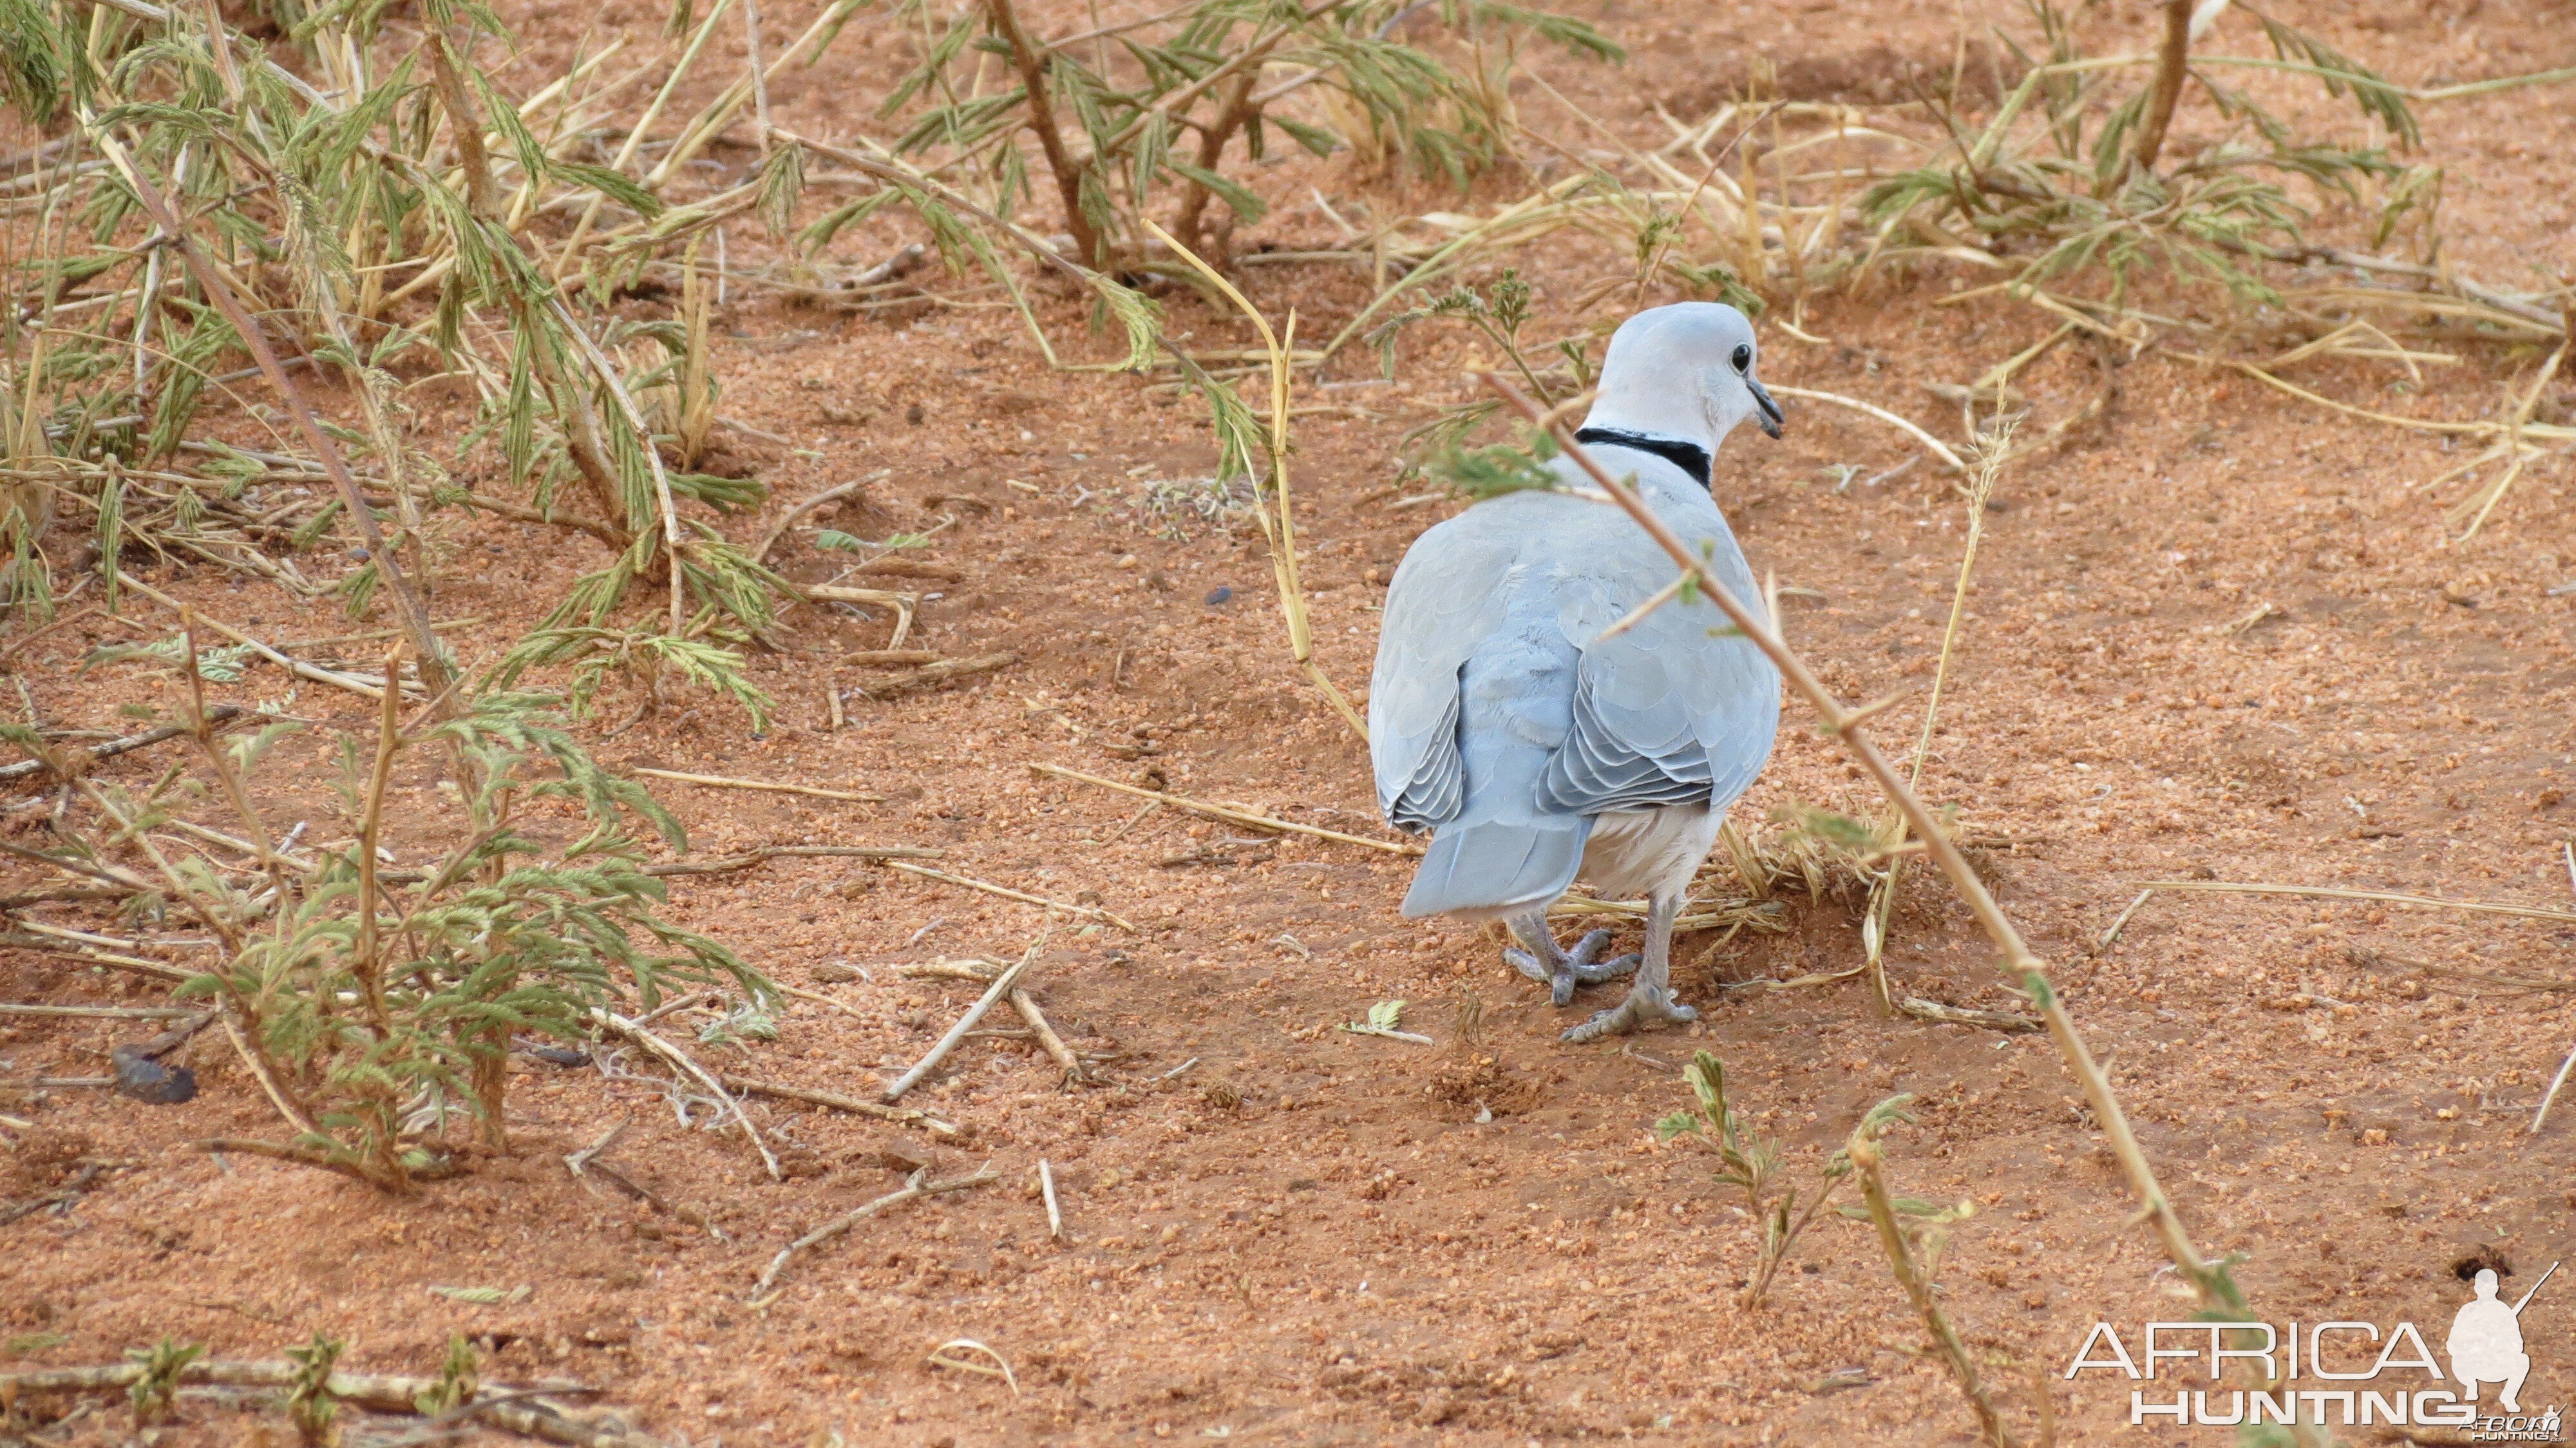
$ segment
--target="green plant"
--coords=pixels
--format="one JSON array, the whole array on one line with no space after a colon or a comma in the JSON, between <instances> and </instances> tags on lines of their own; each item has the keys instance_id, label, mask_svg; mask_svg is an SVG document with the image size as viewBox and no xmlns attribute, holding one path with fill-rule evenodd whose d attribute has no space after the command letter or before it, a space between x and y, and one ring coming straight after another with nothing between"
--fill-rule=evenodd
<instances>
[{"instance_id":1,"label":"green plant","mask_svg":"<svg viewBox=\"0 0 2576 1448\"><path fill-rule=\"evenodd\" d=\"M2421 140L2403 91L2325 44L2240 4L2260 22L2275 58L2191 57L2187 29L2190 0L2169 0L2166 43L2152 62L2090 57L2078 47L2071 13L2051 0L2029 0L2046 52L2037 58L2008 37L2003 41L2025 73L1984 126L1971 130L1942 95L1922 97L1948 130L1948 142L1933 160L1877 183L1862 199L1862 210L1880 236L1903 231L1935 247L1960 247L1963 226L1989 250L2008 254L2014 284L2031 288L2099 269L2117 298L2150 270L2184 283L2214 283L2249 301L2278 299L2256 265L2296 253L2313 213L2290 191L2289 181L2305 182L2311 193L2362 202L2364 183L2401 181L2389 199L2391 227L2402 212L2430 207L2439 187L2426 177L2412 177L2379 147L2345 147L2302 136L2221 75L2237 67L2309 75L2407 146ZM2208 97L2222 126L2218 135L2179 163L2160 165L2168 126L2188 80ZM2155 69L2147 84L2120 94L2123 72L2148 63ZM2041 123L2034 129L2018 125L2028 114Z\"/></svg>"},{"instance_id":2,"label":"green plant","mask_svg":"<svg viewBox=\"0 0 2576 1448\"><path fill-rule=\"evenodd\" d=\"M170 1411L179 1375L188 1365L205 1356L208 1350L204 1345L182 1344L166 1336L149 1349L127 1349L126 1359L139 1365L140 1372L128 1389L128 1396L138 1428L163 1420Z\"/></svg>"},{"instance_id":3,"label":"green plant","mask_svg":"<svg viewBox=\"0 0 2576 1448\"><path fill-rule=\"evenodd\" d=\"M1839 1209L1846 1218L1874 1223L1891 1268L1977 1414L1983 1439L1994 1448L2017 1448L2017 1441L1998 1411L1976 1365L1936 1297L1939 1259L1950 1225L1974 1215L1974 1202L1965 1199L1949 1207L1917 1198L1890 1195L1884 1179L1884 1138L1898 1126L1916 1120L1905 1109L1914 1098L1904 1093L1883 1100L1866 1113L1851 1135L1844 1153L1859 1177L1864 1203ZM2050 1419L2044 1380L2039 1388L2039 1415L2044 1426Z\"/></svg>"},{"instance_id":4,"label":"green plant","mask_svg":"<svg viewBox=\"0 0 2576 1448\"><path fill-rule=\"evenodd\" d=\"M1228 169L1227 152L1239 141L1246 160L1261 160L1277 137L1321 156L1348 144L1463 184L1507 144L1509 111L1502 80L1524 35L1535 35L1580 53L1615 62L1621 50L1585 23L1491 0L1441 0L1436 17L1463 38L1475 61L1467 74L1395 34L1422 7L1389 0L1200 0L1179 10L1051 41L1033 35L1012 0L980 0L941 24L925 0L908 0L896 14L920 32L921 62L884 101L880 115L910 114L894 149L905 156L945 151L941 169L974 178L996 212L1008 215L1034 190L1018 135L1033 135L1077 260L1107 270L1157 268L1140 223L1160 200L1171 197L1169 229L1185 251L1224 253L1233 224L1260 219L1266 203ZM1017 84L987 93L956 72L987 57L1007 64ZM1319 102L1302 117L1283 101L1311 88Z\"/></svg>"},{"instance_id":5,"label":"green plant","mask_svg":"<svg viewBox=\"0 0 2576 1448\"><path fill-rule=\"evenodd\" d=\"M471 1403L479 1391L479 1353L462 1334L451 1333L439 1379L415 1398L414 1406L422 1415L435 1418L451 1413Z\"/></svg>"},{"instance_id":6,"label":"green plant","mask_svg":"<svg viewBox=\"0 0 2576 1448\"><path fill-rule=\"evenodd\" d=\"M1404 331L1427 319L1463 323L1499 352L1542 401L1553 404L1560 395L1582 390L1590 370L1582 345L1571 339L1556 344L1557 357L1533 365L1521 335L1530 319L1531 289L1514 267L1505 267L1483 292L1464 282L1420 305L1393 316L1368 333L1365 339L1376 348L1384 375L1394 377L1397 345ZM1503 457L1465 458L1465 440L1499 405L1493 398L1478 396L1448 408L1404 434L1398 445L1404 458L1399 477L1433 474L1435 460L1454 484L1479 497L1510 488L1494 486L1498 478L1480 487L1469 479L1498 465L1511 472ZM1571 384L1552 389L1544 378L1563 370L1571 375Z\"/></svg>"},{"instance_id":7,"label":"green plant","mask_svg":"<svg viewBox=\"0 0 2576 1448\"><path fill-rule=\"evenodd\" d=\"M313 1448L321 1448L337 1439L333 1426L338 1404L329 1387L329 1379L346 1343L317 1332L309 1344L284 1350L295 1367L285 1407L303 1442Z\"/></svg>"},{"instance_id":8,"label":"green plant","mask_svg":"<svg viewBox=\"0 0 2576 1448\"><path fill-rule=\"evenodd\" d=\"M336 3L296 16L286 35L316 86L198 6L77 12L8 0L0 22L0 94L28 126L71 129L72 144L41 194L38 257L2 328L11 366L0 396L0 430L12 454L0 498L8 600L41 615L55 590L36 533L57 508L90 514L112 604L117 555L136 544L263 576L302 595L339 591L354 614L390 585L435 688L451 675L417 597L446 546L439 511L470 507L591 535L610 551L546 620L550 628L608 628L639 585L664 584L660 625L619 625L700 646L687 671L757 710L736 651L768 628L784 585L686 506L723 511L760 501L759 483L690 472L714 417L702 288L686 287L678 317L625 323L597 310L614 286L758 199L758 192L668 209L664 185L746 101L729 93L687 122L673 151L643 174L585 159L610 89L594 58L525 101L507 96L472 57L477 45L513 43L481 3L436 4L417 28L386 30L382 7ZM348 422L316 419L273 356L260 369L305 429L308 456L259 454L196 439L208 401L244 402L219 375L231 355L270 349L240 328L256 313L260 331L290 330L354 400ZM478 397L480 421L447 459L412 446L396 371L458 377ZM364 565L322 585L267 547L310 548L337 524L359 531ZM809 61L862 0L838 0L776 64ZM453 480L486 451L530 501L519 504ZM574 235L551 257L530 224L548 211L587 206ZM549 636L510 656L521 667L556 648ZM178 238L175 247L137 245L157 227ZM594 233L603 207L634 220ZM626 648L618 660L659 660L654 650Z\"/></svg>"},{"instance_id":9,"label":"green plant","mask_svg":"<svg viewBox=\"0 0 2576 1448\"><path fill-rule=\"evenodd\" d=\"M517 1032L578 1039L605 1004L632 995L651 1005L669 982L730 979L762 1006L772 995L766 981L719 943L660 919L663 888L637 861L629 820L682 847L681 827L639 784L607 773L559 726L557 699L530 693L487 694L458 716L407 735L400 727L398 693L388 689L374 741L341 740L356 837L300 854L282 845L251 804L251 783L268 751L299 726L281 722L221 745L193 694L192 727L219 789L243 825L254 872L227 871L200 854L171 857L150 835L206 791L175 767L139 791L83 778L77 785L116 828L107 842L73 841L91 859L130 839L155 866L164 909L185 910L215 932L225 963L184 983L179 994L217 1001L268 1096L297 1134L271 1153L349 1174L391 1191L453 1168L438 1147L450 1105L465 1107L489 1144L502 1145L509 1042ZM419 870L386 869L378 844L396 763L425 744L451 764L463 797L461 837ZM527 816L567 809L589 826L579 838L549 851L522 830Z\"/></svg>"},{"instance_id":10,"label":"green plant","mask_svg":"<svg viewBox=\"0 0 2576 1448\"><path fill-rule=\"evenodd\" d=\"M1660 1143L1688 1135L1718 1157L1715 1181L1742 1191L1757 1227L1758 1262L1738 1300L1747 1311L1758 1307L1798 1237L1811 1225L1853 1169L1847 1153L1839 1150L1818 1167L1815 1181L1808 1188L1778 1184L1783 1156L1777 1144L1746 1127L1728 1099L1723 1062L1710 1052L1698 1051L1681 1073L1696 1097L1695 1104L1656 1121L1653 1130Z\"/></svg>"}]
</instances>

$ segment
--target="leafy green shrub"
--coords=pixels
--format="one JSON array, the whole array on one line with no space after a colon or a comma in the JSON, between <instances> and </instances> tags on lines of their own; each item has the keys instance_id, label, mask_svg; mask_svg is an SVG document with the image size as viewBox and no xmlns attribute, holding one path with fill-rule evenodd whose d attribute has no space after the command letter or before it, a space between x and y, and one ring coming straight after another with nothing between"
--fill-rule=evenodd
<instances>
[{"instance_id":1,"label":"leafy green shrub","mask_svg":"<svg viewBox=\"0 0 2576 1448\"><path fill-rule=\"evenodd\" d=\"M1033 132L1078 260L1105 269L1155 269L1140 220L1163 198L1171 197L1171 234L1194 252L1224 241L1235 222L1260 220L1266 203L1228 169L1227 152L1239 139L1245 159L1258 162L1278 140L1322 156L1348 145L1463 184L1496 156L1510 129L1504 82L1517 46L1531 35L1609 62L1623 58L1620 48L1583 22L1492 0L1440 0L1435 16L1466 40L1478 64L1466 74L1396 33L1424 7L1397 0L1204 0L1176 12L1045 43L1030 34L1011 0L981 0L939 28L925 0L910 0L899 13L923 32L922 61L885 100L880 115L910 114L894 149L905 156L946 150L946 168L974 176L991 189L994 211L1007 216L1035 192L1017 136ZM1018 84L977 97L967 76L985 55L1010 65ZM1321 100L1304 118L1280 103L1311 86ZM872 208L870 198L831 218L821 235Z\"/></svg>"},{"instance_id":2,"label":"leafy green shrub","mask_svg":"<svg viewBox=\"0 0 2576 1448\"><path fill-rule=\"evenodd\" d=\"M343 738L344 798L359 827L355 839L295 854L246 803L263 754L298 725L277 722L223 746L202 726L197 735L262 864L258 875L232 879L202 856L168 857L144 833L174 818L196 793L174 769L142 792L85 782L105 814L155 862L166 890L161 906L193 913L219 936L228 959L180 987L180 995L217 1000L273 1102L298 1134L276 1153L397 1190L451 1168L439 1146L450 1108L479 1122L486 1143L502 1147L508 1052L515 1034L582 1039L603 1006L632 997L649 1008L670 983L730 979L759 1003L773 994L766 981L721 944L661 919L664 886L643 869L627 826L636 821L673 847L686 845L679 823L638 784L605 772L559 725L550 695L489 694L458 718L405 736L389 699L373 747ZM465 836L420 870L387 869L378 845L396 761L426 745L440 753L463 793ZM560 849L541 846L524 827L535 801L572 803L588 829Z\"/></svg>"}]
</instances>

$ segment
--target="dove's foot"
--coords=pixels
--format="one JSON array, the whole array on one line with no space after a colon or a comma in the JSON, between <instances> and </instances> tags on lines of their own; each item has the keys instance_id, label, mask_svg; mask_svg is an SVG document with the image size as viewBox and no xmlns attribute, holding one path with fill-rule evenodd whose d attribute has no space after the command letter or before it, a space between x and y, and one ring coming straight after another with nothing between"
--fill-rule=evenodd
<instances>
[{"instance_id":1,"label":"dove's foot","mask_svg":"<svg viewBox=\"0 0 2576 1448\"><path fill-rule=\"evenodd\" d=\"M1503 953L1505 960L1526 977L1550 986L1552 1003L1560 1008L1570 1002L1575 986L1600 984L1638 970L1643 956L1632 954L1597 963L1592 958L1611 941L1612 931L1600 928L1586 933L1569 951L1553 951L1550 959L1533 952L1507 947Z\"/></svg>"},{"instance_id":2,"label":"dove's foot","mask_svg":"<svg viewBox=\"0 0 2576 1448\"><path fill-rule=\"evenodd\" d=\"M1613 1034L1630 1034L1650 1024L1691 1022L1697 1018L1697 1010L1673 1000L1668 989L1640 983L1618 1007L1599 1012L1583 1023L1564 1031L1559 1039L1566 1043L1579 1044L1594 1041Z\"/></svg>"}]
</instances>

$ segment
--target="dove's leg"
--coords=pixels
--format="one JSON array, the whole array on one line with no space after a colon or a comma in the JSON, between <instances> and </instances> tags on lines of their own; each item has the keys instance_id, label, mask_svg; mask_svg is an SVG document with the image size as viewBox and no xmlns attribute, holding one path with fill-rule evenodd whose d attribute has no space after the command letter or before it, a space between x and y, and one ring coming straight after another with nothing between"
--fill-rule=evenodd
<instances>
[{"instance_id":1,"label":"dove's leg","mask_svg":"<svg viewBox=\"0 0 2576 1448\"><path fill-rule=\"evenodd\" d=\"M1509 929L1528 949L1505 949L1503 958L1524 976L1550 986L1553 1003L1560 1007L1567 1005L1577 984L1598 984L1638 969L1643 958L1634 954L1595 964L1594 957L1610 940L1613 933L1604 928L1587 932L1569 951L1558 947L1541 907L1509 920Z\"/></svg>"},{"instance_id":2,"label":"dove's leg","mask_svg":"<svg viewBox=\"0 0 2576 1448\"><path fill-rule=\"evenodd\" d=\"M1653 1022L1686 1022L1696 1019L1697 1011L1672 999L1669 984L1669 945L1683 897L1679 891L1651 895L1642 963L1630 992L1619 1007L1599 1012L1587 1021L1564 1032L1561 1039L1570 1043L1590 1042L1612 1033L1627 1034Z\"/></svg>"}]
</instances>

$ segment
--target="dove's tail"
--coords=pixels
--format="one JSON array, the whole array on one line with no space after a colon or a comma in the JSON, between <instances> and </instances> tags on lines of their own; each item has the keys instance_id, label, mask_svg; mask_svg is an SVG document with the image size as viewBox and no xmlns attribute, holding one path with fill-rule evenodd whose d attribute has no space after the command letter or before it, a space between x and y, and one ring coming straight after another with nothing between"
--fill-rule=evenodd
<instances>
[{"instance_id":1,"label":"dove's tail","mask_svg":"<svg viewBox=\"0 0 2576 1448\"><path fill-rule=\"evenodd\" d=\"M1573 817L1530 822L1454 824L1440 828L1420 865L1401 909L1407 919L1450 913L1476 920L1503 918L1552 903L1571 885L1580 866L1592 822L1585 817Z\"/></svg>"}]
</instances>

